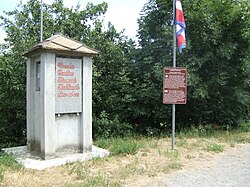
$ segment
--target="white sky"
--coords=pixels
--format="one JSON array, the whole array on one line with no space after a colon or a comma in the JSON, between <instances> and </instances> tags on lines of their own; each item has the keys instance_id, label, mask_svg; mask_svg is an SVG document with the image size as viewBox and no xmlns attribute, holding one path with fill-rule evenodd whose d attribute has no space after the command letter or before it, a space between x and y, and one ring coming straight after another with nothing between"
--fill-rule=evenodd
<instances>
[{"instance_id":1,"label":"white sky","mask_svg":"<svg viewBox=\"0 0 250 187\"><path fill-rule=\"evenodd\" d=\"M108 4L108 9L105 15L105 20L106 24L109 21L113 24L118 31L125 29L125 35L127 35L131 38L135 39L138 27L137 20L140 16L139 15L141 10L143 6L147 1L148 0L64 0L64 4L68 7L76 6L79 1L80 3L82 8L85 8L87 2L92 2L94 5L99 4L103 2L107 2ZM4 10L5 11L9 11L13 10L20 1L21 0L0 0L0 14L2 14ZM5 40L3 40L6 35L4 31L3 31L0 26L0 43L1 43ZM54 1L52 0L43 0L44 3L46 3L50 4ZM22 0L23 3L28 1L26 0Z\"/></svg>"}]
</instances>

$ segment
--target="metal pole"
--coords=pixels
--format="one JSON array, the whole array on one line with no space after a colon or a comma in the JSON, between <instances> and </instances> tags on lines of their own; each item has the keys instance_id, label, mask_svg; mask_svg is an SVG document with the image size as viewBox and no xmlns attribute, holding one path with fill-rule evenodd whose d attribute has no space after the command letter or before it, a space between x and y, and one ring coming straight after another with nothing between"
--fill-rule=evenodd
<instances>
[{"instance_id":1,"label":"metal pole","mask_svg":"<svg viewBox=\"0 0 250 187\"><path fill-rule=\"evenodd\" d=\"M175 1L177 0L173 0L173 67L176 67L176 34L175 19ZM174 151L175 139L175 110L176 112L175 104L173 104L172 107L172 151Z\"/></svg>"},{"instance_id":2,"label":"metal pole","mask_svg":"<svg viewBox=\"0 0 250 187\"><path fill-rule=\"evenodd\" d=\"M43 40L43 1L41 0L40 11L40 42L44 41Z\"/></svg>"}]
</instances>

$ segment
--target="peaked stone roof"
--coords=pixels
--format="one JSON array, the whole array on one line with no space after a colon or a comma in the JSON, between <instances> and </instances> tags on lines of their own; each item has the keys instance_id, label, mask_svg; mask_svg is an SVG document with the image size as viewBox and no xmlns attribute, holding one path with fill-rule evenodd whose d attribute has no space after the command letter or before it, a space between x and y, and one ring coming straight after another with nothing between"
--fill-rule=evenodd
<instances>
[{"instance_id":1,"label":"peaked stone roof","mask_svg":"<svg viewBox=\"0 0 250 187\"><path fill-rule=\"evenodd\" d=\"M89 47L88 47L84 44L80 42L76 41L72 39L67 38L59 34L58 34L51 37L36 45L32 48L24 52L23 56L29 56L29 54L36 50L41 49L57 51L62 52L71 52L79 54L85 54L94 55L98 54L98 51Z\"/></svg>"}]
</instances>

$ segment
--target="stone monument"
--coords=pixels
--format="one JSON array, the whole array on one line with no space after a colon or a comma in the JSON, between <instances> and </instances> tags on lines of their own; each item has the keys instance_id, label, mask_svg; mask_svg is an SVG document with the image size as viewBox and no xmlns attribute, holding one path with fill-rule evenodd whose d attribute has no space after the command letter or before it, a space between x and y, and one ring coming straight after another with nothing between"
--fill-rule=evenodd
<instances>
[{"instance_id":1,"label":"stone monument","mask_svg":"<svg viewBox=\"0 0 250 187\"><path fill-rule=\"evenodd\" d=\"M46 159L56 156L58 154L66 152L80 153L87 152L92 150L92 57L97 54L97 51L86 46L82 43L73 40L60 35L55 35L40 43L24 53L27 58L27 135L27 150L33 155Z\"/></svg>"}]
</instances>

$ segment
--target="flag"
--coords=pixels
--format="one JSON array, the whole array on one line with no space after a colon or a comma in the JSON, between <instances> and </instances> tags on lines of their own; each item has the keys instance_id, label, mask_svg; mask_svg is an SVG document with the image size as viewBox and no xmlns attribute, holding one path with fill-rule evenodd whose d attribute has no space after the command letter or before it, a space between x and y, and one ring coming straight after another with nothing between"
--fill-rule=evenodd
<instances>
[{"instance_id":1,"label":"flag","mask_svg":"<svg viewBox=\"0 0 250 187\"><path fill-rule=\"evenodd\" d=\"M175 7L175 19L176 31L176 35L177 43L179 50L180 54L182 51L182 49L186 47L186 41L185 34L186 26L183 12L181 2L180 0L176 0Z\"/></svg>"}]
</instances>

